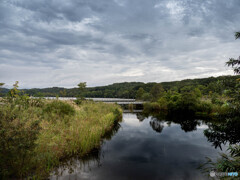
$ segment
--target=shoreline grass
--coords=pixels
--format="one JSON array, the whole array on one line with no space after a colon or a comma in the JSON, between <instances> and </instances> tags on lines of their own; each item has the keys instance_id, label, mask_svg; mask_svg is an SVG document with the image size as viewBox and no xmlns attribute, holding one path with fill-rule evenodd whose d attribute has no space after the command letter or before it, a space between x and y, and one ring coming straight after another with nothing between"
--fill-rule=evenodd
<instances>
[{"instance_id":1,"label":"shoreline grass","mask_svg":"<svg viewBox=\"0 0 240 180\"><path fill-rule=\"evenodd\" d=\"M0 156L2 160L1 164L0 176L4 178L23 178L27 177L36 178L48 177L49 173L63 160L74 155L83 156L90 152L91 150L100 146L104 135L110 131L116 122L122 119L122 111L120 107L114 104L109 104L89 102L85 101L78 105L71 101L50 100L32 99L25 97L20 97L15 99L4 99L4 104L0 106L0 113L1 117L0 124L1 145L0 150Z\"/></svg>"},{"instance_id":2,"label":"shoreline grass","mask_svg":"<svg viewBox=\"0 0 240 180\"><path fill-rule=\"evenodd\" d=\"M144 104L144 113L149 113L147 112L158 114L156 113L168 115L171 114L181 114L193 116L197 117L215 119L221 116L227 116L229 113L231 109L230 105L228 103L216 104L212 103L209 99L206 99L196 100L196 102L186 102L176 101L178 102L169 101L163 98L156 102L149 102Z\"/></svg>"}]
</instances>

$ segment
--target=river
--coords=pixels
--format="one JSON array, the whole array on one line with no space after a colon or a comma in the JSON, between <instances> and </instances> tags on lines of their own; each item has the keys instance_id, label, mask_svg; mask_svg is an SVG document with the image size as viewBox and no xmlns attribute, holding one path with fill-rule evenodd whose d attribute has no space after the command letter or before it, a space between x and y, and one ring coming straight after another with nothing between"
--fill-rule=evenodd
<instances>
[{"instance_id":1,"label":"river","mask_svg":"<svg viewBox=\"0 0 240 180\"><path fill-rule=\"evenodd\" d=\"M84 159L73 158L72 160L69 160L67 164L63 165L56 171L59 175L52 175L49 179L59 179L63 180L68 179L145 179L175 179L179 180L184 179L208 179L207 175L202 173L198 168L200 164L206 162L205 157L209 157L215 160L220 155L217 153L226 151L227 145L221 144L221 148L218 146L213 146L213 142L210 142L203 132L209 126L201 120L185 121L181 124L168 121L159 120L151 116L147 117L142 116L141 113L124 113L122 121L112 134L105 138L100 149L95 151Z\"/></svg>"}]
</instances>

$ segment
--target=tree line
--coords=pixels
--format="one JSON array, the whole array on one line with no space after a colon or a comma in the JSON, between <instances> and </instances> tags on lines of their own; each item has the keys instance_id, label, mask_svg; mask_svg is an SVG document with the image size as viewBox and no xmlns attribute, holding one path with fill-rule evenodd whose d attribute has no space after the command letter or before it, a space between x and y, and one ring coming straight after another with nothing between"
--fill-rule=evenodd
<instances>
[{"instance_id":1,"label":"tree line","mask_svg":"<svg viewBox=\"0 0 240 180\"><path fill-rule=\"evenodd\" d=\"M235 86L236 86L237 82L236 80L240 78L239 74L238 76L224 76L214 77L195 79L188 79L180 81L166 82L158 83L152 82L148 83L138 82L130 82L116 83L107 86L93 87L82 88L82 92L81 96L85 97L102 98L133 98L145 100L147 101L157 99L161 93L170 91L174 91L180 93L185 88L195 90L199 92L203 95L212 95L214 96L223 94L228 95ZM79 87L69 89L60 87L52 87L50 88L46 88L40 89L36 88L30 89L22 89L22 91L30 96L41 97L79 97ZM1 92L0 96L5 96L10 90L5 88L1 88ZM1 86L4 85L2 82Z\"/></svg>"}]
</instances>

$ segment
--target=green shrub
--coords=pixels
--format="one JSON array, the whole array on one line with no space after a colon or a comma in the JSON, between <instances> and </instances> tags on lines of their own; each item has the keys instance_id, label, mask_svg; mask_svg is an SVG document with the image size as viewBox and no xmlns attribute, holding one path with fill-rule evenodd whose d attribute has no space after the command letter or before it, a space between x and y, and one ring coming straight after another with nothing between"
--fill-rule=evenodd
<instances>
[{"instance_id":1,"label":"green shrub","mask_svg":"<svg viewBox=\"0 0 240 180\"><path fill-rule=\"evenodd\" d=\"M238 145L230 145L228 149L229 153L230 154L221 153L220 156L222 157L218 158L216 162L214 162L209 158L207 158L207 162L202 165L200 166L200 169L204 170L202 171L208 173L211 169L215 169L218 172L238 172L240 168L240 146Z\"/></svg>"},{"instance_id":2,"label":"green shrub","mask_svg":"<svg viewBox=\"0 0 240 180\"><path fill-rule=\"evenodd\" d=\"M73 108L71 105L64 102L58 100L54 100L54 101L47 104L46 105L43 110L44 113L51 114L56 114L60 116L64 116L66 115L70 116L75 114L74 106Z\"/></svg>"},{"instance_id":3,"label":"green shrub","mask_svg":"<svg viewBox=\"0 0 240 180\"><path fill-rule=\"evenodd\" d=\"M77 105L81 105L83 101L82 99L78 98L75 100L74 101Z\"/></svg>"},{"instance_id":4,"label":"green shrub","mask_svg":"<svg viewBox=\"0 0 240 180\"><path fill-rule=\"evenodd\" d=\"M33 158L35 155L34 151L35 145L35 141L39 132L40 128L40 122L38 118L39 110L35 108L30 107L26 109L21 108L24 106L19 99L15 99L14 104L7 103L0 108L0 160L0 179L3 178L12 177L16 178L17 177L21 178L25 177L29 175L30 169L35 169L37 165L35 160Z\"/></svg>"},{"instance_id":5,"label":"green shrub","mask_svg":"<svg viewBox=\"0 0 240 180\"><path fill-rule=\"evenodd\" d=\"M166 99L167 98L162 97L160 98L159 99L157 102L159 106L157 107L161 109L159 110L167 111L168 109L167 105L168 107L168 103Z\"/></svg>"},{"instance_id":6,"label":"green shrub","mask_svg":"<svg viewBox=\"0 0 240 180\"><path fill-rule=\"evenodd\" d=\"M144 93L141 98L141 99L145 101L149 101L153 98L152 97L150 93Z\"/></svg>"},{"instance_id":7,"label":"green shrub","mask_svg":"<svg viewBox=\"0 0 240 180\"><path fill-rule=\"evenodd\" d=\"M212 95L211 93L211 101L214 105L216 102L218 97L217 93L213 93Z\"/></svg>"},{"instance_id":8,"label":"green shrub","mask_svg":"<svg viewBox=\"0 0 240 180\"><path fill-rule=\"evenodd\" d=\"M207 102L200 102L197 106L197 111L200 112L208 114L210 114L212 110L212 104Z\"/></svg>"}]
</instances>

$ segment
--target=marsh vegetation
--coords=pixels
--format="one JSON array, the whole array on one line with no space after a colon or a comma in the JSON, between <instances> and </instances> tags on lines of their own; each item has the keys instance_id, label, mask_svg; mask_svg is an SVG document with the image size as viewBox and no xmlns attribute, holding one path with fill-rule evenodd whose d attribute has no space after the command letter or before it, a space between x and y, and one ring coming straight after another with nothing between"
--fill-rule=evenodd
<instances>
[{"instance_id":1,"label":"marsh vegetation","mask_svg":"<svg viewBox=\"0 0 240 180\"><path fill-rule=\"evenodd\" d=\"M11 96L1 99L0 112L1 119L0 122L0 174L1 178L44 178L48 177L50 172L64 160L75 155L82 157L101 145L102 138L108 133L121 118L122 114L122 110L117 105L113 105L83 101L80 105L70 101L35 99L30 98L26 95L19 95L16 86L11 92Z\"/></svg>"}]
</instances>

